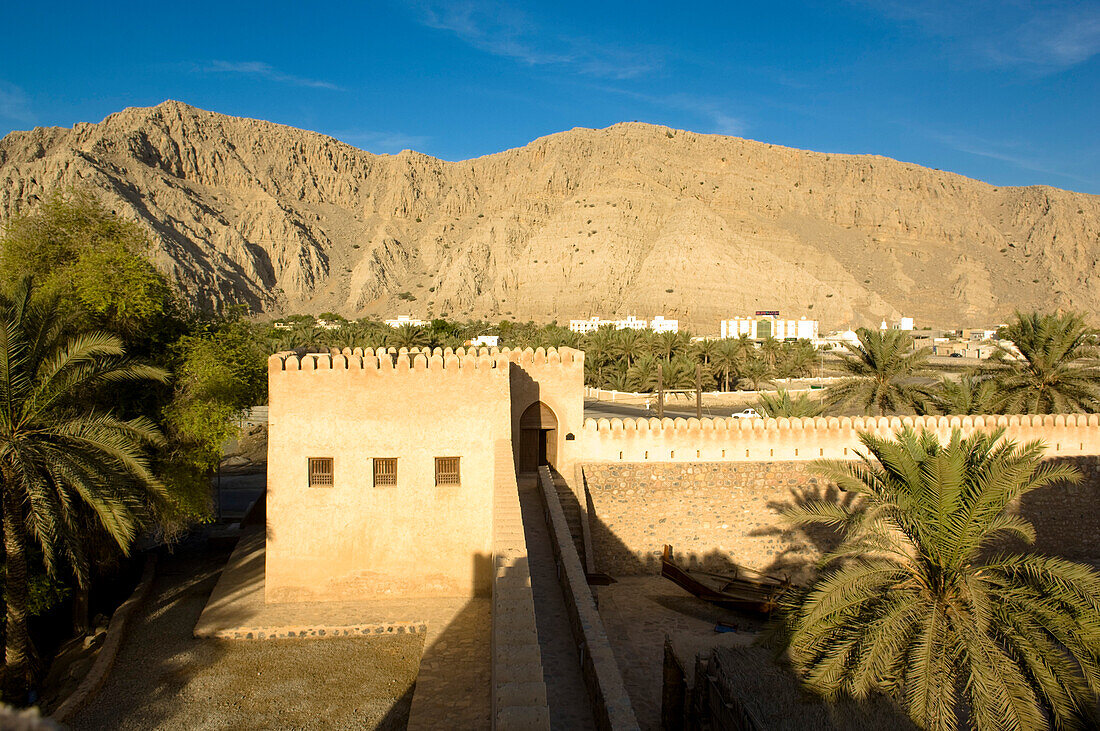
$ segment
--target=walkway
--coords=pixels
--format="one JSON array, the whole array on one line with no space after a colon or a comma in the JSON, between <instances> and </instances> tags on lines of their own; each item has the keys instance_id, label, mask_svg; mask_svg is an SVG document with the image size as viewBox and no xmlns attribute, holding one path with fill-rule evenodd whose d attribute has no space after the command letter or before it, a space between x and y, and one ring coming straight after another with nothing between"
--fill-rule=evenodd
<instances>
[{"instance_id":1,"label":"walkway","mask_svg":"<svg viewBox=\"0 0 1100 731\"><path fill-rule=\"evenodd\" d=\"M201 541L178 546L172 555L162 555L149 596L136 608L110 677L93 699L68 722L74 730L117 729L124 731L200 731L226 729L404 729L408 720L424 635L415 634L244 642L194 638L192 630L227 558L227 552L207 548Z\"/></svg>"},{"instance_id":2,"label":"walkway","mask_svg":"<svg viewBox=\"0 0 1100 731\"><path fill-rule=\"evenodd\" d=\"M665 636L669 637L691 680L696 655L717 646L745 646L756 641L764 624L759 619L715 606L700 600L665 578L647 575L618 577L614 584L597 587L600 614L609 638L641 729L656 731L661 728L661 709ZM719 622L737 625L739 631L718 633L714 630Z\"/></svg>"},{"instance_id":3,"label":"walkway","mask_svg":"<svg viewBox=\"0 0 1100 731\"><path fill-rule=\"evenodd\" d=\"M412 699L408 728L488 728L491 714L490 599L481 598L434 598L265 604L264 600L265 546L263 527L247 530L232 554L194 629L195 637L249 641L273 642L272 638L325 638L329 641L346 637L397 637L415 635L423 638L423 653Z\"/></svg>"},{"instance_id":4,"label":"walkway","mask_svg":"<svg viewBox=\"0 0 1100 731\"><path fill-rule=\"evenodd\" d=\"M595 729L590 699L582 677L579 657L566 610L564 597L559 582L542 504L533 480L521 480L519 491L534 602L537 628L552 729Z\"/></svg>"}]
</instances>

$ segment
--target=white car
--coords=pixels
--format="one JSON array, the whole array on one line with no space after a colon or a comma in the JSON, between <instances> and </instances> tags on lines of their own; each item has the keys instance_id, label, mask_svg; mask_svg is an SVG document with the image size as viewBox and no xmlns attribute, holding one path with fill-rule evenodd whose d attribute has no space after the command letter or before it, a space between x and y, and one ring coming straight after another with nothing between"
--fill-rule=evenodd
<instances>
[{"instance_id":1,"label":"white car","mask_svg":"<svg viewBox=\"0 0 1100 731\"><path fill-rule=\"evenodd\" d=\"M734 412L731 416L735 419L743 419L762 418L760 414L750 407L741 412Z\"/></svg>"}]
</instances>

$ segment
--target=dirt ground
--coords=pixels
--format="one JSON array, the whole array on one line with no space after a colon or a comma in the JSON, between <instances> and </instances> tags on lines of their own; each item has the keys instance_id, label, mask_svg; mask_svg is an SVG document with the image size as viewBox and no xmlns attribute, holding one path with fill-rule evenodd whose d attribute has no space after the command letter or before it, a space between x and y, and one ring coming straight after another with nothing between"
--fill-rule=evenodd
<instances>
[{"instance_id":1,"label":"dirt ground","mask_svg":"<svg viewBox=\"0 0 1100 731\"><path fill-rule=\"evenodd\" d=\"M405 729L422 648L422 637L415 635L309 640L273 640L255 641L195 640L192 629L229 554L225 551L211 551L198 542L178 548L175 555L162 557L151 593L135 614L111 676L95 698L70 721L72 729L303 729L308 728Z\"/></svg>"}]
</instances>

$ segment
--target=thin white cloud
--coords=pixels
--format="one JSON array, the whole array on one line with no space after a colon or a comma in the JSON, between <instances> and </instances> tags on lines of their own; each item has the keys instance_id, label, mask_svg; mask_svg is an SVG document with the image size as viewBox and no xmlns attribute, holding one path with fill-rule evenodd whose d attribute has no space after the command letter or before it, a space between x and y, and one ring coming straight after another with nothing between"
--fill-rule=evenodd
<instances>
[{"instance_id":1,"label":"thin white cloud","mask_svg":"<svg viewBox=\"0 0 1100 731\"><path fill-rule=\"evenodd\" d=\"M252 76L279 83L310 88L333 90L342 90L335 84L327 81L303 77L285 73L264 62L254 61L236 61L215 60L208 63L197 66L196 70L208 73L225 73Z\"/></svg>"},{"instance_id":2,"label":"thin white cloud","mask_svg":"<svg viewBox=\"0 0 1100 731\"><path fill-rule=\"evenodd\" d=\"M692 124L692 131L733 136L743 136L750 125L743 118L728 112L729 105L722 100L687 94L677 94L659 95L642 93L609 85L603 85L596 88L603 91L627 97L656 108L686 112L699 120Z\"/></svg>"},{"instance_id":3,"label":"thin white cloud","mask_svg":"<svg viewBox=\"0 0 1100 731\"><path fill-rule=\"evenodd\" d=\"M714 110L710 112L714 125L713 131L718 134L737 136L743 136L747 126L745 122L740 118L731 116L719 111Z\"/></svg>"},{"instance_id":4,"label":"thin white cloud","mask_svg":"<svg viewBox=\"0 0 1100 731\"><path fill-rule=\"evenodd\" d=\"M924 130L926 136L952 149L967 154L1000 161L1021 169L1044 174L1091 185L1097 185L1097 180L1081 176L1068 172L1061 165L1040 159L1028 153L1026 146L1015 142L990 140L968 134Z\"/></svg>"},{"instance_id":5,"label":"thin white cloud","mask_svg":"<svg viewBox=\"0 0 1100 731\"><path fill-rule=\"evenodd\" d=\"M1065 0L972 0L968 2L953 0L851 0L857 4L871 8L888 17L914 24L930 35L944 39L966 52L971 59L992 67L1021 68L1043 73L1059 71L1085 62L1100 53L1100 3Z\"/></svg>"},{"instance_id":6,"label":"thin white cloud","mask_svg":"<svg viewBox=\"0 0 1100 731\"><path fill-rule=\"evenodd\" d=\"M596 42L586 37L556 35L546 32L514 5L500 0L415 0L412 4L418 14L420 22L426 26L451 33L470 46L490 54L512 59L529 66L558 66L588 76L616 79L636 78L661 67L661 61L653 51L644 52Z\"/></svg>"},{"instance_id":7,"label":"thin white cloud","mask_svg":"<svg viewBox=\"0 0 1100 731\"><path fill-rule=\"evenodd\" d=\"M378 153L395 154L405 149L418 150L424 147L430 140L430 136L408 134L399 132L366 130L339 130L326 132L331 136L348 144L370 152Z\"/></svg>"},{"instance_id":8,"label":"thin white cloud","mask_svg":"<svg viewBox=\"0 0 1100 731\"><path fill-rule=\"evenodd\" d=\"M5 81L0 80L0 117L22 123L31 123L35 120L31 111L29 100L26 94L20 87Z\"/></svg>"}]
</instances>

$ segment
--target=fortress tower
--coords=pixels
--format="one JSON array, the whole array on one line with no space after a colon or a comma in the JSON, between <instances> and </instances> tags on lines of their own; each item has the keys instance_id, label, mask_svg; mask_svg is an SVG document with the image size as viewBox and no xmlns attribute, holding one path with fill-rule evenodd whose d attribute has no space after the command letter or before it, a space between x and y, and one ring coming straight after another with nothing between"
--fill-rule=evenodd
<instances>
[{"instance_id":1,"label":"fortress tower","mask_svg":"<svg viewBox=\"0 0 1100 731\"><path fill-rule=\"evenodd\" d=\"M407 597L485 595L489 591L494 488L503 481L514 486L516 471L534 471L541 463L567 470L576 461L583 416L583 353L571 349L394 351L356 348L325 354L276 354L269 359L270 422L267 508L266 601L281 602Z\"/></svg>"}]
</instances>

